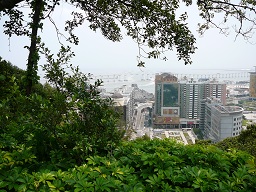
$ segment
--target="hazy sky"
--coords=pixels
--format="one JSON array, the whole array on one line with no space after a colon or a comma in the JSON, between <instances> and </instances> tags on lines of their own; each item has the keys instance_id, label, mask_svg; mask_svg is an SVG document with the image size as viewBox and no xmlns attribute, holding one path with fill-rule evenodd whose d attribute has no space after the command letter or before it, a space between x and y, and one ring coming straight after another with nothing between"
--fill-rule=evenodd
<instances>
[{"instance_id":1,"label":"hazy sky","mask_svg":"<svg viewBox=\"0 0 256 192\"><path fill-rule=\"evenodd\" d=\"M200 73L197 71L202 70L202 73L218 70L239 69L249 69L253 70L253 66L256 65L256 55L255 51L256 45L249 43L240 36L235 40L235 34L231 32L228 37L221 35L217 29L211 29L206 32L203 37L199 37L199 35L196 31L196 27L200 20L193 6L187 10L189 13L189 26L197 39L197 52L192 56L193 64L185 66L183 61L178 61L175 51L167 54L168 60L164 61L151 59L146 61L146 68L137 68L137 61L138 49L136 43L130 38L125 36L121 42L112 42L104 38L100 32L95 33L88 28L86 24L80 27L76 32L80 39L80 44L77 46L72 46L76 56L72 59L72 63L80 66L83 72L95 74L114 74L130 72L139 73L147 72L152 73L160 72L187 73ZM7 36L3 35L3 29L1 26L0 31L1 46L0 49L0 56L21 68L25 70L27 61L28 51L22 47L29 45L28 39L23 37L12 37L9 41ZM60 46L57 40L54 26L49 22L44 23L44 30L42 35L42 39L51 50L56 53ZM71 16L68 7L60 6L54 13L53 17L57 25L62 29L64 21ZM256 37L254 36L251 42L256 42ZM2 27L3 20L0 23ZM236 23L230 23L231 26ZM39 73L42 74L41 70Z\"/></svg>"}]
</instances>

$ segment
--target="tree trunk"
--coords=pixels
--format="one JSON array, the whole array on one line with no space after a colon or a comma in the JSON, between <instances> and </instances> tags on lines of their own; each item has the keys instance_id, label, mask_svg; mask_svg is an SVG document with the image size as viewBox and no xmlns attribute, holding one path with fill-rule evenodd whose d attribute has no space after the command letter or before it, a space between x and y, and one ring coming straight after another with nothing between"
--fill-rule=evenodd
<instances>
[{"instance_id":1,"label":"tree trunk","mask_svg":"<svg viewBox=\"0 0 256 192\"><path fill-rule=\"evenodd\" d=\"M26 83L27 83L26 92L27 95L30 95L32 90L32 87L37 77L37 66L39 58L37 45L39 40L38 39L37 35L40 23L40 17L42 9L43 4L43 0L35 0L34 5L34 10L31 27L32 27L32 32L30 37L31 41L31 44L29 49L29 53L27 66L27 70Z\"/></svg>"}]
</instances>

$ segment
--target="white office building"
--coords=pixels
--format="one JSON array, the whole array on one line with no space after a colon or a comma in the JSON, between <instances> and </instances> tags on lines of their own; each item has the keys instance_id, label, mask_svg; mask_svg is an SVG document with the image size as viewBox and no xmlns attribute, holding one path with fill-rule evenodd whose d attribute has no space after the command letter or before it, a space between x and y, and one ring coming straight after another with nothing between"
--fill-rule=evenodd
<instances>
[{"instance_id":1,"label":"white office building","mask_svg":"<svg viewBox=\"0 0 256 192\"><path fill-rule=\"evenodd\" d=\"M205 102L205 110L204 123L203 121L204 127L204 134L206 139L209 139L213 141L213 142L217 142L222 140L228 137L234 137L240 134L242 130L242 120L243 110L241 107L233 106L225 106L221 105L219 100L217 99L211 98L207 98Z\"/></svg>"}]
</instances>

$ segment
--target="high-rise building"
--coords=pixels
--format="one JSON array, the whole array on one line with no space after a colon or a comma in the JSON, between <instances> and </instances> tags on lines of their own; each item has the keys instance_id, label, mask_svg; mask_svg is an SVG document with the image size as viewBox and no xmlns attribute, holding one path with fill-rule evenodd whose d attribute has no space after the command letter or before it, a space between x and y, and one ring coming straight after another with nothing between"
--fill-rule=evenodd
<instances>
[{"instance_id":1,"label":"high-rise building","mask_svg":"<svg viewBox=\"0 0 256 192\"><path fill-rule=\"evenodd\" d=\"M200 83L196 83L192 81L185 81L181 82L180 83L180 116L181 118L192 119L196 119L198 118L199 106L200 97L202 97L203 90L202 92L201 88L201 84Z\"/></svg>"},{"instance_id":2,"label":"high-rise building","mask_svg":"<svg viewBox=\"0 0 256 192\"><path fill-rule=\"evenodd\" d=\"M210 81L206 83L205 82L205 86L204 90L205 90L204 98L211 97L220 99L222 105L226 105L226 93L227 95L226 88L226 84L224 83L220 83L216 81Z\"/></svg>"},{"instance_id":3,"label":"high-rise building","mask_svg":"<svg viewBox=\"0 0 256 192\"><path fill-rule=\"evenodd\" d=\"M191 80L187 81L181 81L180 84L180 116L181 118L192 119L199 119L201 110L201 101L207 98L208 97L212 97L220 99L221 103L221 104L225 105L226 103L226 84L217 82L215 81L207 81L199 82Z\"/></svg>"},{"instance_id":4,"label":"high-rise building","mask_svg":"<svg viewBox=\"0 0 256 192\"><path fill-rule=\"evenodd\" d=\"M129 87L125 85L122 85L124 86L115 89L115 92L109 95L105 95L105 96L109 96L113 99L113 103L116 110L121 114L122 114L122 117L121 117L125 124L125 128L127 129L132 128L133 124L134 106L134 94L135 88L133 87Z\"/></svg>"},{"instance_id":5,"label":"high-rise building","mask_svg":"<svg viewBox=\"0 0 256 192\"><path fill-rule=\"evenodd\" d=\"M180 111L179 103L180 105L179 98L179 85L177 77L171 74L167 73L160 74L162 75L157 74L155 77L155 117L154 115L155 120L154 123L155 127L162 128L178 128L179 126L179 109Z\"/></svg>"}]
</instances>

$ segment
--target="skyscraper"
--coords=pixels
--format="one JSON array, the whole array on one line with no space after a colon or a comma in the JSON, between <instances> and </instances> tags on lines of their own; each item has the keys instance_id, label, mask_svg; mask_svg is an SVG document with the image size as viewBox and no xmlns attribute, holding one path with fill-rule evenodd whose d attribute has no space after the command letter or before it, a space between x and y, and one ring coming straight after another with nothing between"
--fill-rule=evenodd
<instances>
[{"instance_id":1,"label":"skyscraper","mask_svg":"<svg viewBox=\"0 0 256 192\"><path fill-rule=\"evenodd\" d=\"M203 92L201 89L201 84L196 83L192 81L185 81L181 82L180 83L180 117L183 118L190 119L194 119L198 118L199 105L200 95L201 97Z\"/></svg>"},{"instance_id":2,"label":"skyscraper","mask_svg":"<svg viewBox=\"0 0 256 192\"><path fill-rule=\"evenodd\" d=\"M164 73L160 75L158 73L155 77L155 117L154 115L155 120L154 123L156 127L161 128L178 128L179 126L179 109L180 111L179 104L179 85L177 77L169 73Z\"/></svg>"},{"instance_id":3,"label":"skyscraper","mask_svg":"<svg viewBox=\"0 0 256 192\"><path fill-rule=\"evenodd\" d=\"M201 101L207 98L207 97L211 97L220 99L221 103L221 104L225 105L226 103L226 84L217 82L215 81L209 81L199 82L191 80L187 81L188 80L184 81L181 81L180 84L180 116L181 118L192 119L197 119L200 117L201 105Z\"/></svg>"}]
</instances>

